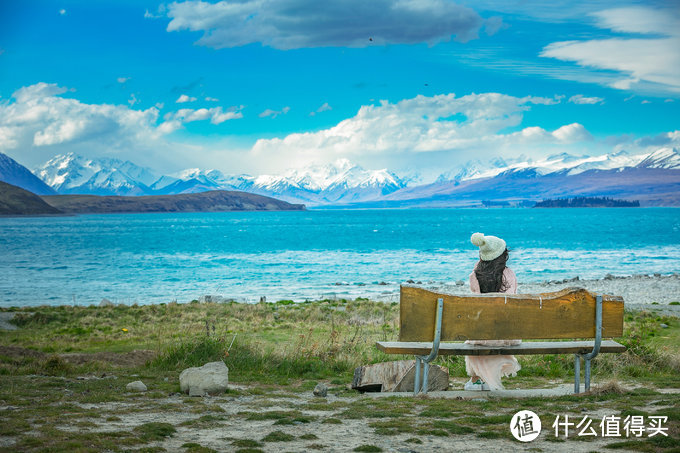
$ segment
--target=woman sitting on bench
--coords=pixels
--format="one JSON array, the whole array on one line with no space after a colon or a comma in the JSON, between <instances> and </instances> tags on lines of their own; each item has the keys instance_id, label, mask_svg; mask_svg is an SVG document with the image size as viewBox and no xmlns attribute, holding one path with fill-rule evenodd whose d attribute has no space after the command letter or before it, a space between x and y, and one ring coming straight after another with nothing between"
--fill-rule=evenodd
<instances>
[{"instance_id":1,"label":"woman sitting on bench","mask_svg":"<svg viewBox=\"0 0 680 453\"><path fill-rule=\"evenodd\" d=\"M479 253L480 259L470 276L470 290L475 293L486 293L495 292L517 294L517 280L513 271L506 266L508 251L504 240L494 236L485 236L481 233L474 233L471 237L471 242L480 249ZM504 389L500 378L516 374L521 368L514 355L497 355L495 356L465 356L466 370L471 379L464 386L464 390L495 390ZM465 343L481 345L496 346L515 345L520 344L522 340L470 340Z\"/></svg>"}]
</instances>

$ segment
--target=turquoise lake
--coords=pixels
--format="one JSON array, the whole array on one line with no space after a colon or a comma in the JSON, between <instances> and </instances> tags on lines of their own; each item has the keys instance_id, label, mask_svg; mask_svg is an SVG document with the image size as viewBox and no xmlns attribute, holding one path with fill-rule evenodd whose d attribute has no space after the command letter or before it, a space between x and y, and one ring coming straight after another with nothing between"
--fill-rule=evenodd
<instances>
[{"instance_id":1,"label":"turquoise lake","mask_svg":"<svg viewBox=\"0 0 680 453\"><path fill-rule=\"evenodd\" d=\"M449 209L427 210L313 210L301 212L257 212L96 215L68 217L0 218L0 306L96 304L105 298L118 303L139 303L186 302L209 295L256 303L264 295L267 300L369 297L382 300L396 300L399 284L410 279L433 285L466 280L477 259L477 250L469 241L471 233L478 231L503 237L511 250L509 263L522 283L575 277L600 279L607 274L624 275L680 272L680 208L591 209Z\"/></svg>"}]
</instances>

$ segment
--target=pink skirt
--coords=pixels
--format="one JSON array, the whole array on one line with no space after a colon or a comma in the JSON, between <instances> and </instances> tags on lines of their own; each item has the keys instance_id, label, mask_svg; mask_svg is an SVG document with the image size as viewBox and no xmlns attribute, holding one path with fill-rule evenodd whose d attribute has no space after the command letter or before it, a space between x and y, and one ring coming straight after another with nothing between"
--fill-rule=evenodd
<instances>
[{"instance_id":1,"label":"pink skirt","mask_svg":"<svg viewBox=\"0 0 680 453\"><path fill-rule=\"evenodd\" d=\"M488 385L491 390L501 390L504 388L501 382L501 377L514 376L521 368L516 358L512 355L496 355L494 356L465 356L466 370L469 376L478 376ZM467 340L465 344L471 344L491 346L498 346L517 345L521 343L521 340Z\"/></svg>"}]
</instances>

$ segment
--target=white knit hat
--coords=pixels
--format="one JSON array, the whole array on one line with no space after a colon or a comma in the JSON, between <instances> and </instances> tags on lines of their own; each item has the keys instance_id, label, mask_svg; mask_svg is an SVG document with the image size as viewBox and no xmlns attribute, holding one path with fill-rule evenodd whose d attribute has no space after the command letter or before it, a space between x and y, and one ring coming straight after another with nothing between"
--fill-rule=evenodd
<instances>
[{"instance_id":1,"label":"white knit hat","mask_svg":"<svg viewBox=\"0 0 680 453\"><path fill-rule=\"evenodd\" d=\"M502 239L495 236L486 236L481 233L474 233L471 237L471 243L480 248L480 259L484 261L490 261L500 256L506 250L506 242Z\"/></svg>"}]
</instances>

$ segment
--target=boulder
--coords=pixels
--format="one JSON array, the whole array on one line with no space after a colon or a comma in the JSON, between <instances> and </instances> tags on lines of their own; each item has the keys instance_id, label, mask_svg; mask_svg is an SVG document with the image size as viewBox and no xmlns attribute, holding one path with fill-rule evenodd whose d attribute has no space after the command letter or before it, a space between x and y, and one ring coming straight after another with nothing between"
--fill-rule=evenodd
<instances>
[{"instance_id":1,"label":"boulder","mask_svg":"<svg viewBox=\"0 0 680 453\"><path fill-rule=\"evenodd\" d=\"M203 396L207 394L213 395L225 392L228 387L228 369L222 361L208 363L200 367L194 367L186 369L180 373L179 379L181 392L187 393L191 396Z\"/></svg>"},{"instance_id":2,"label":"boulder","mask_svg":"<svg viewBox=\"0 0 680 453\"><path fill-rule=\"evenodd\" d=\"M327 395L328 389L326 385L322 383L318 383L315 387L313 391L313 395L319 397L326 397Z\"/></svg>"},{"instance_id":3,"label":"boulder","mask_svg":"<svg viewBox=\"0 0 680 453\"><path fill-rule=\"evenodd\" d=\"M99 306L100 307L114 306L115 304L111 301L106 298L104 298L100 301Z\"/></svg>"},{"instance_id":4,"label":"boulder","mask_svg":"<svg viewBox=\"0 0 680 453\"><path fill-rule=\"evenodd\" d=\"M139 392L143 392L147 391L147 387L146 386L143 382L138 380L127 384L126 388L128 391Z\"/></svg>"}]
</instances>

